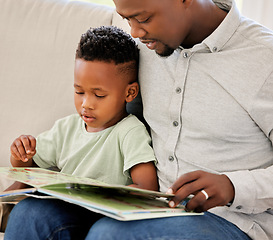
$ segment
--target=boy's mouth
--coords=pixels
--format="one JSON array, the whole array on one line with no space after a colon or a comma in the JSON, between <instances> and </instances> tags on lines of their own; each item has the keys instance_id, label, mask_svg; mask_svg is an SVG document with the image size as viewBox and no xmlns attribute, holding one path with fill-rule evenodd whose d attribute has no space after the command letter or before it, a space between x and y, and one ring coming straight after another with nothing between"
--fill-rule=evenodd
<instances>
[{"instance_id":1,"label":"boy's mouth","mask_svg":"<svg viewBox=\"0 0 273 240\"><path fill-rule=\"evenodd\" d=\"M82 119L87 123L90 123L96 120L97 119L93 116L85 114L81 114Z\"/></svg>"}]
</instances>

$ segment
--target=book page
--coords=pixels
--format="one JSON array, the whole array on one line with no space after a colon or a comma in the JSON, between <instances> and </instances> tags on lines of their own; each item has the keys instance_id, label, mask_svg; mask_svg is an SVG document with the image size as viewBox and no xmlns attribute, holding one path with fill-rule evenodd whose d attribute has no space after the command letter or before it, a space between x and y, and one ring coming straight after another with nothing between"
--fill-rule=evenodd
<instances>
[{"instance_id":1,"label":"book page","mask_svg":"<svg viewBox=\"0 0 273 240\"><path fill-rule=\"evenodd\" d=\"M167 198L171 197L174 195L147 190L119 185L112 185L103 183L92 179L72 176L70 175L39 168L6 168L0 167L0 176L9 178L19 182L23 182L29 186L33 186L33 188L22 189L3 192L0 195L0 202L9 202L21 200L27 196L32 196L42 198L56 198L81 206L98 213L120 220L133 220L153 218L164 217L191 215L196 213L185 211L185 205L190 198L186 198L181 205L175 208L168 208Z\"/></svg>"},{"instance_id":2,"label":"book page","mask_svg":"<svg viewBox=\"0 0 273 240\"><path fill-rule=\"evenodd\" d=\"M99 181L89 178L79 177L54 171L44 169L40 168L16 168L0 167L0 175L16 181L22 182L38 189L38 188L51 185L57 187L59 183L66 183L72 187L78 186L79 187L84 187L84 185L88 186L88 185L106 188L117 189L117 191L137 194L142 195L149 197L171 197L175 195L171 194L166 194L161 192L153 191L137 188L127 186L119 185L112 185Z\"/></svg>"},{"instance_id":3,"label":"book page","mask_svg":"<svg viewBox=\"0 0 273 240\"><path fill-rule=\"evenodd\" d=\"M165 217L189 215L196 215L197 213L185 211L185 205L180 205L175 208L169 208L167 201L163 198L157 199L148 198L143 196L134 195L124 192L118 192L114 189L95 187L90 186L85 188L67 188L65 184L63 187L56 188L49 186L42 187L39 191L56 197L65 201L79 205L95 212L104 214L105 215L116 219L125 221L130 220L146 219L151 218Z\"/></svg>"},{"instance_id":4,"label":"book page","mask_svg":"<svg viewBox=\"0 0 273 240\"><path fill-rule=\"evenodd\" d=\"M99 181L87 178L78 177L67 174L40 168L18 168L0 167L0 173L1 177L5 177L17 181L22 182L28 185L35 187L45 186L48 185L62 183L67 183L71 182L80 183L91 184L108 185L105 183L103 183Z\"/></svg>"}]
</instances>

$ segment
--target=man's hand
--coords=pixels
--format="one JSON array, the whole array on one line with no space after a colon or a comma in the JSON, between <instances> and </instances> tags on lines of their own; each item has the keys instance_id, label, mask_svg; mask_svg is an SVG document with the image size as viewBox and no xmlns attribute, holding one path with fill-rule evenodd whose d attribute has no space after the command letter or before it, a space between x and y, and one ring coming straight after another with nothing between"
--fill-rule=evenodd
<instances>
[{"instance_id":1,"label":"man's hand","mask_svg":"<svg viewBox=\"0 0 273 240\"><path fill-rule=\"evenodd\" d=\"M36 140L33 136L29 135L21 135L21 136L16 139L15 139L10 148L11 152L11 161L17 161L28 162L29 159L33 159L32 158L36 153Z\"/></svg>"},{"instance_id":2,"label":"man's hand","mask_svg":"<svg viewBox=\"0 0 273 240\"><path fill-rule=\"evenodd\" d=\"M170 188L167 193L173 193L176 195L169 202L169 207L174 207L179 204L182 200L191 194L195 196L187 203L186 207L189 211L193 210L196 212L201 212L206 211L211 208L218 206L223 206L227 204L233 200L235 193L234 186L226 175L222 174L222 175L210 173L203 171L199 170L182 175Z\"/></svg>"}]
</instances>

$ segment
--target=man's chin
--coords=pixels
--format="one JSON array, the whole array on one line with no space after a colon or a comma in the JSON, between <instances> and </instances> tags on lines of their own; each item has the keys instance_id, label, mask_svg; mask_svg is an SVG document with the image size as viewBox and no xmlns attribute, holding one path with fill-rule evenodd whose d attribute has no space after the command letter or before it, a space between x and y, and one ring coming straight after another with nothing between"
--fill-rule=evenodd
<instances>
[{"instance_id":1,"label":"man's chin","mask_svg":"<svg viewBox=\"0 0 273 240\"><path fill-rule=\"evenodd\" d=\"M164 46L166 47L162 50L164 51L161 51L155 50L156 54L160 56L161 57L168 57L173 54L173 53L175 49L171 48L167 46Z\"/></svg>"}]
</instances>

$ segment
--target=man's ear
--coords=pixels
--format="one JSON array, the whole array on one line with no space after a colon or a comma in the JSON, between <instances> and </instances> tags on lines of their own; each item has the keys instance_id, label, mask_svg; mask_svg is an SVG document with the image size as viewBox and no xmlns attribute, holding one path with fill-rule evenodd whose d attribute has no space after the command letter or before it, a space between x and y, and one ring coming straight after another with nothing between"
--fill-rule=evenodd
<instances>
[{"instance_id":1,"label":"man's ear","mask_svg":"<svg viewBox=\"0 0 273 240\"><path fill-rule=\"evenodd\" d=\"M126 96L125 100L126 102L130 102L133 101L134 97L135 99L138 94L139 90L139 84L136 82L134 82L130 84L129 83L126 89Z\"/></svg>"}]
</instances>

